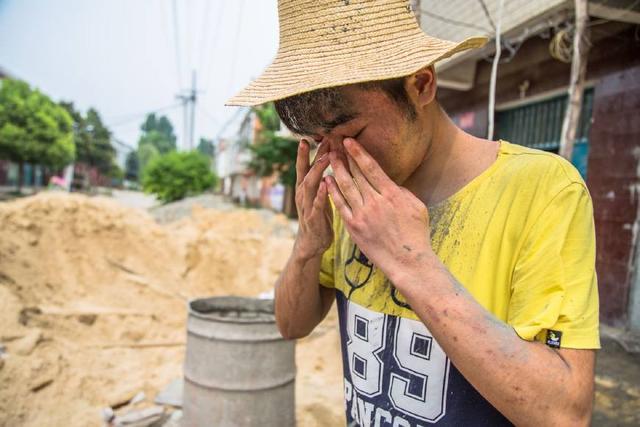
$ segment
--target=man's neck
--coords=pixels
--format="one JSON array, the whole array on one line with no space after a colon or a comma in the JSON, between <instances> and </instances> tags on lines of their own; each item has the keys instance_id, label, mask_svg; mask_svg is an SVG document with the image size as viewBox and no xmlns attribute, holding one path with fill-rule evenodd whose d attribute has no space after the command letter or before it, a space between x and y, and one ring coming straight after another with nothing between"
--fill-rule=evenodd
<instances>
[{"instance_id":1,"label":"man's neck","mask_svg":"<svg viewBox=\"0 0 640 427\"><path fill-rule=\"evenodd\" d=\"M488 168L496 159L499 146L497 142L480 139L468 134L456 126L444 112L438 108L434 115L430 125L433 130L431 141L422 162L414 172L405 182L403 186L410 190L428 206L432 206L443 201L455 193Z\"/></svg>"}]
</instances>

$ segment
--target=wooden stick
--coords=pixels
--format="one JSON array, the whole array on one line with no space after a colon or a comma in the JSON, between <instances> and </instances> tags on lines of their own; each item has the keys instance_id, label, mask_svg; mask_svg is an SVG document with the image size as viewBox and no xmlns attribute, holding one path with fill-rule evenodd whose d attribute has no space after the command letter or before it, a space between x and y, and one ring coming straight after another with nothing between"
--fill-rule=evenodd
<instances>
[{"instance_id":1,"label":"wooden stick","mask_svg":"<svg viewBox=\"0 0 640 427\"><path fill-rule=\"evenodd\" d=\"M575 32L573 46L573 55L571 67L571 71L570 84L568 92L569 98L563 122L560 145L560 155L571 162L578 125L580 118L583 96L586 71L590 46L588 29L587 25L588 21L588 4L587 0L574 0L575 4Z\"/></svg>"}]
</instances>

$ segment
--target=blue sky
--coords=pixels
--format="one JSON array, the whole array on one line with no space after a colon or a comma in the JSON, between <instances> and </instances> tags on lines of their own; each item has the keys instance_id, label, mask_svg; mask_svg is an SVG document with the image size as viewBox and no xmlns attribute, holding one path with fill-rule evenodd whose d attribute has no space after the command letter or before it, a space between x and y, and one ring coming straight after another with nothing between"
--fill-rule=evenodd
<instances>
[{"instance_id":1,"label":"blue sky","mask_svg":"<svg viewBox=\"0 0 640 427\"><path fill-rule=\"evenodd\" d=\"M277 50L278 32L276 0L174 0L162 0L0 0L0 66L15 77L22 79L39 88L56 100L70 100L83 110L93 105L99 111L118 139L135 146L145 112L178 104L175 95L191 86L191 69L197 69L198 87L201 91L196 119L195 141L201 136L213 137L235 111L235 107L223 107L225 101L264 69L273 58ZM163 110L175 126L179 146L183 147L183 110L179 107Z\"/></svg>"}]
</instances>

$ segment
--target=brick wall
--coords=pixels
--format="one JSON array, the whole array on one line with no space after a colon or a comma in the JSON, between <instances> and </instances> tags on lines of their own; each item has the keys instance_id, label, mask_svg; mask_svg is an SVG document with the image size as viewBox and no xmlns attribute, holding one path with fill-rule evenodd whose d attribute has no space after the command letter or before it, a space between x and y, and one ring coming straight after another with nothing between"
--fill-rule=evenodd
<instances>
[{"instance_id":1,"label":"brick wall","mask_svg":"<svg viewBox=\"0 0 640 427\"><path fill-rule=\"evenodd\" d=\"M640 175L639 163L640 155L640 65L605 77L595 86L593 121L590 137L587 184L594 202L594 213L596 224L597 254L597 267L601 300L601 317L610 324L626 325L630 289L633 276L634 249L637 243L638 235Z\"/></svg>"}]
</instances>

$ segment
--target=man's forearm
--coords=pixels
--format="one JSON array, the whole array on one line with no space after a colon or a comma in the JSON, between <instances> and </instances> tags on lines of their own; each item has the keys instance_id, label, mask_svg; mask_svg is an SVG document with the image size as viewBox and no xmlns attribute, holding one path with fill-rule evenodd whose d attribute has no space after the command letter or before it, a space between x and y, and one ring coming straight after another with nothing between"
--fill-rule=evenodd
<instances>
[{"instance_id":1,"label":"man's forearm","mask_svg":"<svg viewBox=\"0 0 640 427\"><path fill-rule=\"evenodd\" d=\"M569 366L559 353L540 343L526 341L520 338L510 326L499 320L481 306L455 279L434 254L429 254L416 268L398 268L397 273L390 278L462 374L482 395L516 425L586 425L589 421L591 400Z\"/></svg>"},{"instance_id":2,"label":"man's forearm","mask_svg":"<svg viewBox=\"0 0 640 427\"><path fill-rule=\"evenodd\" d=\"M291 339L300 338L308 335L324 316L324 309L318 281L321 259L321 255L309 258L301 256L295 247L275 286L275 309L277 325L284 338Z\"/></svg>"}]
</instances>

